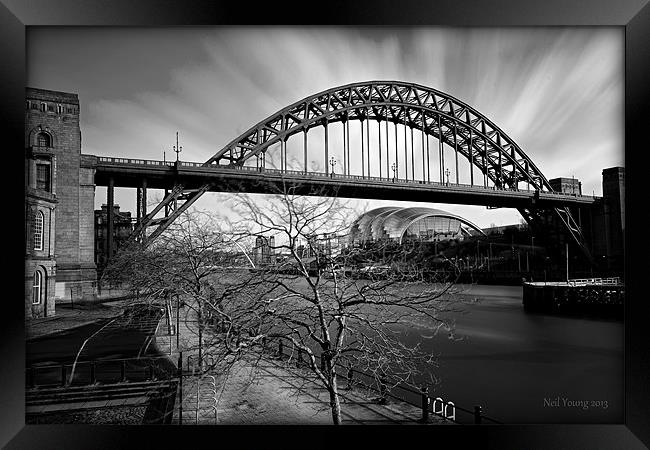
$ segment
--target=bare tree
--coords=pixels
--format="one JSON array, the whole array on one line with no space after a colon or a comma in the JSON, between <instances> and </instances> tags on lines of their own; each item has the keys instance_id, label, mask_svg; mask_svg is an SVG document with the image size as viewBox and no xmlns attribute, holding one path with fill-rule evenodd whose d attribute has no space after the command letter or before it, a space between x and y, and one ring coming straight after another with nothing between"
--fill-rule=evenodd
<instances>
[{"instance_id":1,"label":"bare tree","mask_svg":"<svg viewBox=\"0 0 650 450\"><path fill-rule=\"evenodd\" d=\"M208 213L186 212L164 233L146 248L137 246L122 250L107 268L106 275L126 282L158 297L180 296L188 306L185 321L187 330L195 330L198 336L197 348L201 370L217 370L226 376L229 369L245 356L252 356L254 363L265 356L259 350L274 342L285 342L306 359L309 369L327 391L333 424L341 424L340 378L351 368L372 375L382 387L388 383L417 385L425 374L435 383L432 367L436 355L423 352L419 343L408 345L401 337L404 327L421 326L435 333L442 328L452 330L446 312L452 311L457 300L452 294L455 279L438 280L435 273L426 274L410 255L415 248L384 241L362 246L336 245L339 238L346 242L351 223L358 213L337 197L299 196L293 188L289 188L260 202L245 194L234 195L233 208L242 219L232 222ZM206 365L203 357L207 352L212 356ZM266 247L266 257L260 246Z\"/></svg>"},{"instance_id":2,"label":"bare tree","mask_svg":"<svg viewBox=\"0 0 650 450\"><path fill-rule=\"evenodd\" d=\"M388 242L375 243L371 248L348 248L340 252L332 250L332 236L345 238L355 214L340 198L298 196L291 188L267 201L263 207L247 195L238 195L235 208L245 219L231 226L233 234L237 239L274 237L272 248L278 257L257 268L250 278L258 280L247 284L255 290L222 292L219 314L224 314L241 329L245 329L250 343L271 340L286 340L307 359L309 368L328 392L333 423L340 424L342 420L339 390L340 375L352 368L370 373L382 384L389 378L394 382L414 384L426 366L433 363L434 355L423 353L419 344L408 345L400 339L400 331L405 324L411 327L415 322L435 331L450 326L442 314L451 310L455 300L450 295L454 279L438 283L433 273L425 283L422 271L408 263L405 247L392 245ZM382 264L362 267L364 262L377 261L378 253L382 255Z\"/></svg>"}]
</instances>

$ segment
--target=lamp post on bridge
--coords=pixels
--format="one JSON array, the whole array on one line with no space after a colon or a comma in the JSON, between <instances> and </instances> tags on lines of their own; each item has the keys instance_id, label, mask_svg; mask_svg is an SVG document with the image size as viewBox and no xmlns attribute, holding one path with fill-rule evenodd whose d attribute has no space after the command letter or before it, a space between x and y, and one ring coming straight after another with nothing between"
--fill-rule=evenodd
<instances>
[{"instance_id":1,"label":"lamp post on bridge","mask_svg":"<svg viewBox=\"0 0 650 450\"><path fill-rule=\"evenodd\" d=\"M447 176L446 181L446 185L449 186L449 179L450 171L448 168L445 170L446 178Z\"/></svg>"},{"instance_id":2,"label":"lamp post on bridge","mask_svg":"<svg viewBox=\"0 0 650 450\"><path fill-rule=\"evenodd\" d=\"M180 133L176 132L176 144L177 145L173 146L173 151L177 153L176 161L177 166L179 162L179 154L182 150L182 146L179 146L178 135Z\"/></svg>"},{"instance_id":3,"label":"lamp post on bridge","mask_svg":"<svg viewBox=\"0 0 650 450\"><path fill-rule=\"evenodd\" d=\"M334 175L334 166L335 166L337 162L333 156L331 157L330 158L329 163L331 166L331 170L330 177L333 177Z\"/></svg>"},{"instance_id":4,"label":"lamp post on bridge","mask_svg":"<svg viewBox=\"0 0 650 450\"><path fill-rule=\"evenodd\" d=\"M392 162L391 168L393 172L393 180L391 181L395 182L396 180L396 174L397 166L395 162L393 164Z\"/></svg>"}]
</instances>

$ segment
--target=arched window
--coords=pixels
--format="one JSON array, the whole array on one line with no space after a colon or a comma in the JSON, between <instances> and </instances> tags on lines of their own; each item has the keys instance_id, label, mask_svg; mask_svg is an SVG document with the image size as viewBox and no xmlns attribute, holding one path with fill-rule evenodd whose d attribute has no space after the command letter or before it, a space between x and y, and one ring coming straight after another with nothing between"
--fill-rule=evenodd
<instances>
[{"instance_id":1,"label":"arched window","mask_svg":"<svg viewBox=\"0 0 650 450\"><path fill-rule=\"evenodd\" d=\"M38 211L35 215L34 222L34 250L43 250L43 237L44 219L44 215L42 211Z\"/></svg>"},{"instance_id":2,"label":"arched window","mask_svg":"<svg viewBox=\"0 0 650 450\"><path fill-rule=\"evenodd\" d=\"M50 147L51 145L51 140L49 135L45 133L39 133L37 137L37 146L42 147Z\"/></svg>"},{"instance_id":3,"label":"arched window","mask_svg":"<svg viewBox=\"0 0 650 450\"><path fill-rule=\"evenodd\" d=\"M34 272L33 290L32 295L32 304L41 304L42 293L43 277L41 271L38 270Z\"/></svg>"}]
</instances>

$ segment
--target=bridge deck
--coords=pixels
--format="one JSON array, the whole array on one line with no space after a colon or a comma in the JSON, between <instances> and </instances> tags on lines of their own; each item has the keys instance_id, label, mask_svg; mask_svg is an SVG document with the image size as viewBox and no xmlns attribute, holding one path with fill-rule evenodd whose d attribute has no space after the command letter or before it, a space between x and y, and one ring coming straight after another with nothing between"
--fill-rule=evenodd
<instances>
[{"instance_id":1,"label":"bridge deck","mask_svg":"<svg viewBox=\"0 0 650 450\"><path fill-rule=\"evenodd\" d=\"M197 188L207 183L212 183L211 192L230 192L271 193L276 192L284 185L297 186L300 193L307 195L317 193L348 198L367 198L467 204L503 207L529 207L534 204L540 207L588 206L594 203L598 197L540 191L503 189L473 185L353 175L331 174L273 169L258 169L254 167L233 167L190 162L168 162L149 160L97 157L95 183L99 185L107 185L112 177L116 187L140 187L144 178L149 188L170 189L178 182L188 188Z\"/></svg>"}]
</instances>

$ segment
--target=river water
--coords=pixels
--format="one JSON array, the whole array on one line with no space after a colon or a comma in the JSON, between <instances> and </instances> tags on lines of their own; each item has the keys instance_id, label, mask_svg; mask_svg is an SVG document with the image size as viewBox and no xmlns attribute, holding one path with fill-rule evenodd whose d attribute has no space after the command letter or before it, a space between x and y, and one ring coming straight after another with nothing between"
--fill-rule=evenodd
<instances>
[{"instance_id":1,"label":"river water","mask_svg":"<svg viewBox=\"0 0 650 450\"><path fill-rule=\"evenodd\" d=\"M585 318L565 317L525 313L522 307L522 287L473 285L464 287L464 293L470 301L459 306L464 312L452 314L456 322L455 335L450 338L446 332L433 337L427 335L426 330L410 328L406 337L407 341L419 340L427 350L439 353L439 367L432 369L441 382L429 392L466 409L473 409L474 405L481 405L485 414L506 423L623 423L623 365L624 331L622 322ZM472 420L458 411L457 418L465 422Z\"/></svg>"}]
</instances>

